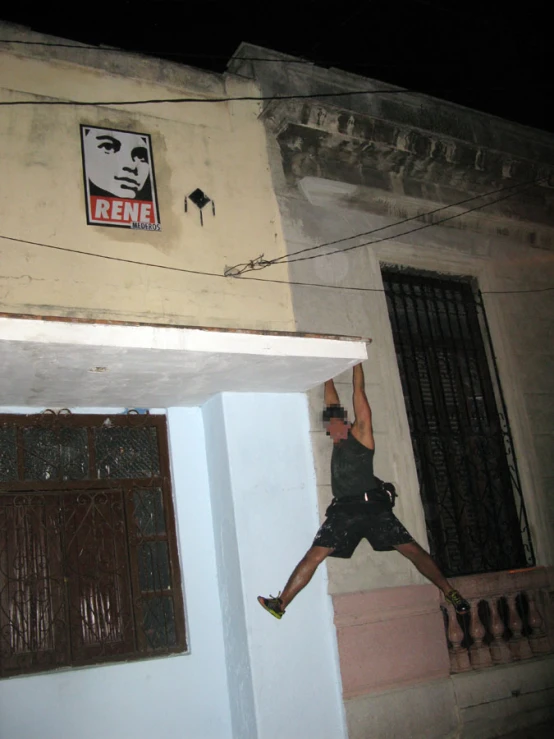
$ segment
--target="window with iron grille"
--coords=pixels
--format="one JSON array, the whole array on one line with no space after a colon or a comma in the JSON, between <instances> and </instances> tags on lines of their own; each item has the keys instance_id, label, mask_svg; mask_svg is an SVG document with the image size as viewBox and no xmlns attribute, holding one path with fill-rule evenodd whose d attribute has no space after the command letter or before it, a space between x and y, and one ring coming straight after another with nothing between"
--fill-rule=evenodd
<instances>
[{"instance_id":1,"label":"window with iron grille","mask_svg":"<svg viewBox=\"0 0 554 739\"><path fill-rule=\"evenodd\" d=\"M186 650L184 614L169 471L166 417L132 414L108 416L46 413L33 416L0 415L0 676L6 676L109 661L136 659Z\"/></svg>"},{"instance_id":2,"label":"window with iron grille","mask_svg":"<svg viewBox=\"0 0 554 739\"><path fill-rule=\"evenodd\" d=\"M481 296L470 279L447 278L386 268L382 274L407 412L431 552L448 576L482 573L529 566L535 562L510 429Z\"/></svg>"}]
</instances>

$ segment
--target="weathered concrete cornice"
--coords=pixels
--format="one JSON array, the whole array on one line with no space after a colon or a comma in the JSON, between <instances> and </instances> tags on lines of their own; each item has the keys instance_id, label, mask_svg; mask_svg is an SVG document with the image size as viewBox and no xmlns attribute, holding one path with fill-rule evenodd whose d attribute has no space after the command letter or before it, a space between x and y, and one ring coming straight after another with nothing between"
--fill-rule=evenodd
<instances>
[{"instance_id":1,"label":"weathered concrete cornice","mask_svg":"<svg viewBox=\"0 0 554 739\"><path fill-rule=\"evenodd\" d=\"M554 242L554 189L547 183L553 179L553 168L533 161L505 157L502 153L478 148L399 127L385 121L345 117L343 112L305 106L298 112L306 117L299 122L281 119L277 138L287 187L295 191L300 181L310 178L344 183L357 189L351 206L378 213L388 201L387 209L398 210L401 201L414 203L420 200L425 207L406 207L406 217L444 205L460 202L470 197L543 179L541 183L530 187L509 189L489 197L486 202L497 201L466 223L468 228L492 216L508 223L497 223L493 229L502 235L508 227L519 240L549 248ZM486 201L474 201L465 207L471 208ZM457 222L450 222L449 227L462 226ZM369 197L366 193L376 194L381 197Z\"/></svg>"},{"instance_id":2,"label":"weathered concrete cornice","mask_svg":"<svg viewBox=\"0 0 554 739\"><path fill-rule=\"evenodd\" d=\"M355 190L349 190L350 206L373 212L400 210L408 215L464 200L476 195L521 185L522 190L500 192L490 199L509 197L462 221L451 222L450 226L482 230L487 217L495 220L485 228L487 233L494 232L548 248L554 243L554 136L445 101L396 88L394 94L378 94L393 86L333 69L323 69L259 47L243 44L234 56L282 60L269 62L235 60L232 67L257 80L265 97L273 95L311 95L315 97L265 102L261 116L270 135L279 144L286 187L291 195L306 178L342 183ZM376 94L318 98L317 93L373 90ZM345 197L335 203L344 208ZM540 181L528 189L524 185Z\"/></svg>"},{"instance_id":3,"label":"weathered concrete cornice","mask_svg":"<svg viewBox=\"0 0 554 739\"><path fill-rule=\"evenodd\" d=\"M547 132L516 123L431 96L403 89L390 84L333 68L318 67L301 59L253 45L244 43L239 46L228 68L242 76L254 78L259 82L263 95L316 95L320 93L340 93L341 97L289 102L302 104L306 102L319 106L337 107L354 114L367 115L399 125L424 131L477 146L497 150L513 156L554 165L554 136ZM239 61L244 57L251 59L269 59L275 62ZM362 91L373 91L373 94L359 94ZM344 95L348 90L358 94ZM289 103L275 101L278 106Z\"/></svg>"},{"instance_id":4,"label":"weathered concrete cornice","mask_svg":"<svg viewBox=\"0 0 554 739\"><path fill-rule=\"evenodd\" d=\"M554 167L528 160L509 157L500 152L479 148L396 126L389 122L351 116L347 117L343 112L305 106L300 122L281 120L276 138L280 148L285 176L288 184L294 187L298 180L308 176L344 182L351 185L381 189L388 193L420 198L443 204L454 202L474 195L516 186L517 194L494 207L507 217L521 218L550 226L554 225L554 188ZM538 184L525 189L526 185L538 180ZM496 197L501 198L505 193L499 193Z\"/></svg>"},{"instance_id":5,"label":"weathered concrete cornice","mask_svg":"<svg viewBox=\"0 0 554 739\"><path fill-rule=\"evenodd\" d=\"M343 107L324 100L302 100L272 101L267 104L261 116L272 133L279 137L290 126L303 126L324 134L337 136L337 141L351 140L353 146L366 151L371 145L384 149L395 150L416 159L432 159L437 164L445 163L449 169L458 168L472 169L482 177L497 180L510 178L517 182L543 178L552 180L545 186L554 187L554 136L549 147L535 145L518 155L492 145L483 145L450 137L442 133L365 114L355 113Z\"/></svg>"}]
</instances>

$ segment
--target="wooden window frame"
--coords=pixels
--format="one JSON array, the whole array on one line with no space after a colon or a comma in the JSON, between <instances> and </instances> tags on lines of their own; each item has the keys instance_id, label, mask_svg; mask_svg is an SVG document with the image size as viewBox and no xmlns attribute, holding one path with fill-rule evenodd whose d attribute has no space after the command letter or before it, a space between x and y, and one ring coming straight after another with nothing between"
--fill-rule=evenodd
<instances>
[{"instance_id":1,"label":"wooden window frame","mask_svg":"<svg viewBox=\"0 0 554 739\"><path fill-rule=\"evenodd\" d=\"M166 416L145 414L81 415L45 413L34 415L0 415L0 428L14 427L17 462L16 479L0 480L0 678L61 668L148 658L187 651L186 629L170 470ZM87 429L87 479L62 479L63 465L48 464L48 479L25 480L25 455L33 452L24 443L25 428L53 430L83 428ZM156 429L158 465L153 475L134 477L105 477L101 460L96 459L96 441L103 429ZM84 582L94 595L83 596ZM86 633L96 636L87 644ZM147 515L141 525L138 517Z\"/></svg>"}]
</instances>

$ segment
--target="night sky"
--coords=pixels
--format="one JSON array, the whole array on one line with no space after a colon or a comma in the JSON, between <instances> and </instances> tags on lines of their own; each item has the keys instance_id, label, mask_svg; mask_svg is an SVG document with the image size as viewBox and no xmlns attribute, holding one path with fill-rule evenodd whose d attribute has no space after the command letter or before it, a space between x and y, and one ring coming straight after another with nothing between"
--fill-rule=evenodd
<instances>
[{"instance_id":1,"label":"night sky","mask_svg":"<svg viewBox=\"0 0 554 739\"><path fill-rule=\"evenodd\" d=\"M37 5L37 1L18 0L0 11L0 18L33 28L37 31L91 44L104 44L155 55L189 65L221 72L242 40L311 60L322 66L331 66L432 95L528 125L554 132L553 117L547 112L552 106L552 76L546 69L551 66L551 24L547 22L545 1L532 0L510 7L505 3L468 0L461 4L445 0L416 0L345 2L330 3L323 12L324 0L305 0L274 2L222 2L218 0L149 0L147 7L135 0L110 0L69 5L53 2Z\"/></svg>"}]
</instances>

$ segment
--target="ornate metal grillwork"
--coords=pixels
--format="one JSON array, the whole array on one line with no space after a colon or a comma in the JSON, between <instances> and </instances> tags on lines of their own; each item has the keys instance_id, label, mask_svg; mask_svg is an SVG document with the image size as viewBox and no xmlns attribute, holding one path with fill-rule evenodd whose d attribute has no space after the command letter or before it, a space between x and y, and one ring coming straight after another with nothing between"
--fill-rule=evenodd
<instances>
[{"instance_id":1,"label":"ornate metal grillwork","mask_svg":"<svg viewBox=\"0 0 554 739\"><path fill-rule=\"evenodd\" d=\"M450 576L481 573L534 565L534 556L511 435L481 295L469 280L447 279L385 268L383 278L406 405L431 551L443 570Z\"/></svg>"},{"instance_id":2,"label":"ornate metal grillwork","mask_svg":"<svg viewBox=\"0 0 554 739\"><path fill-rule=\"evenodd\" d=\"M185 629L169 476L165 417L155 416L81 416L42 414L38 416L0 416L0 675L4 676L117 659L129 659L185 650Z\"/></svg>"}]
</instances>

